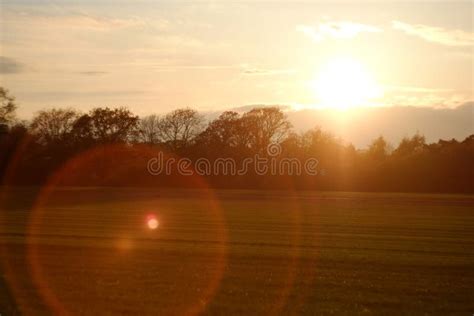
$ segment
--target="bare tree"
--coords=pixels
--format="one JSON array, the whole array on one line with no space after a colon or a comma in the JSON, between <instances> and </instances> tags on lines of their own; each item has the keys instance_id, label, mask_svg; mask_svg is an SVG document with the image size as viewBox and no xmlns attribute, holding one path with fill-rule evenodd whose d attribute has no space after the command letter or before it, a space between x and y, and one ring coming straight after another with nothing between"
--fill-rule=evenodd
<instances>
[{"instance_id":1,"label":"bare tree","mask_svg":"<svg viewBox=\"0 0 474 316\"><path fill-rule=\"evenodd\" d=\"M190 144L190 143L200 132L202 128L203 119L196 110L186 108L184 109L177 109L165 115L160 121L160 127L161 135L164 141L174 148L184 147Z\"/></svg>"},{"instance_id":2,"label":"bare tree","mask_svg":"<svg viewBox=\"0 0 474 316\"><path fill-rule=\"evenodd\" d=\"M0 125L9 125L15 117L15 112L17 105L16 107L15 99L13 96L9 95L9 91L6 89L2 87L0 87Z\"/></svg>"},{"instance_id":3,"label":"bare tree","mask_svg":"<svg viewBox=\"0 0 474 316\"><path fill-rule=\"evenodd\" d=\"M138 142L149 144L156 144L162 141L161 132L161 120L159 116L154 114L145 117L140 120L139 123L137 137Z\"/></svg>"},{"instance_id":4,"label":"bare tree","mask_svg":"<svg viewBox=\"0 0 474 316\"><path fill-rule=\"evenodd\" d=\"M71 109L58 109L54 108L52 109L40 111L33 119L30 127L32 132L37 135L41 143L48 143L65 141L66 138L72 130L75 123L79 116L77 112Z\"/></svg>"},{"instance_id":5,"label":"bare tree","mask_svg":"<svg viewBox=\"0 0 474 316\"><path fill-rule=\"evenodd\" d=\"M267 107L263 108L256 108L244 114L242 118L242 126L241 128L244 132L249 131L253 134L251 146L259 150L263 150L266 149L267 145L271 143L278 143L284 140L288 135L291 129L291 124L287 119L285 114L277 107Z\"/></svg>"}]
</instances>

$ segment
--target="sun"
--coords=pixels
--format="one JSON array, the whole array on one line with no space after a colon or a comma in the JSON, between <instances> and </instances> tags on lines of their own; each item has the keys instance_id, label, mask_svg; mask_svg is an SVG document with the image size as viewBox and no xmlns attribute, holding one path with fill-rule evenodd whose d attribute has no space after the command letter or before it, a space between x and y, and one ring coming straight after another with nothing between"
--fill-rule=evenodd
<instances>
[{"instance_id":1,"label":"sun","mask_svg":"<svg viewBox=\"0 0 474 316\"><path fill-rule=\"evenodd\" d=\"M316 94L321 106L326 108L341 109L349 109L361 106L368 106L372 105L374 100L381 97L382 91L380 87L375 81L372 76L361 63L349 58L337 58L330 61L322 67L315 80L312 84L312 88Z\"/></svg>"}]
</instances>

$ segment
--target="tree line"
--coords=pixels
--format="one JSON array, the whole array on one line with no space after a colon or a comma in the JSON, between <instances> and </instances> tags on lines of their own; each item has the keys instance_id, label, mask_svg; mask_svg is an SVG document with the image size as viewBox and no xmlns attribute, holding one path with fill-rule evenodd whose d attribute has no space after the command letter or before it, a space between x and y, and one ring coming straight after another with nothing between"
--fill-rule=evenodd
<instances>
[{"instance_id":1,"label":"tree line","mask_svg":"<svg viewBox=\"0 0 474 316\"><path fill-rule=\"evenodd\" d=\"M208 121L194 109L184 108L175 110L163 115L151 115L141 118L126 108L96 107L85 114L73 109L61 109L57 108L41 110L28 122L18 121L15 115L17 106L14 99L6 89L0 87L0 173L3 184L20 185L41 185L48 182L56 174L61 173L61 184L68 185L146 186L193 186L197 181L213 188L240 188L372 191L430 192L453 192L474 193L474 172L472 166L474 159L474 134L462 141L444 140L428 144L423 136L418 134L405 138L393 148L382 136L374 140L367 149L360 150L318 127L297 134L283 111L277 107L267 107L255 108L243 114L232 111L224 111L218 118ZM165 153L166 157L184 157L192 162L204 158L211 162L223 157L231 158L238 163L253 155L269 156L268 149L269 144L278 144L281 151L276 159L295 158L301 161L311 158L318 160L318 174L270 174L262 176L251 170L245 174L234 176L219 174L209 174L196 179L190 179L178 174L153 176L147 170L147 162L160 153Z\"/></svg>"}]
</instances>

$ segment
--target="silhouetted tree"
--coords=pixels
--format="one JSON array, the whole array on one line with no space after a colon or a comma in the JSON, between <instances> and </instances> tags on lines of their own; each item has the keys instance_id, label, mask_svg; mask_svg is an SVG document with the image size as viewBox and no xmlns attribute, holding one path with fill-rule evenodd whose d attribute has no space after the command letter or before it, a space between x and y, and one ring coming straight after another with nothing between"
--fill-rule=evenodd
<instances>
[{"instance_id":1,"label":"silhouetted tree","mask_svg":"<svg viewBox=\"0 0 474 316\"><path fill-rule=\"evenodd\" d=\"M284 113L278 107L269 107L265 108L256 108L246 113L242 116L240 130L243 134L245 140L249 131L250 132L251 140L251 147L257 150L265 150L269 143L280 143L288 134L291 128L291 124Z\"/></svg>"},{"instance_id":2,"label":"silhouetted tree","mask_svg":"<svg viewBox=\"0 0 474 316\"><path fill-rule=\"evenodd\" d=\"M393 154L402 157L412 154L418 153L422 151L425 147L426 146L425 137L417 133L413 137L409 138L408 137L404 137L397 148L394 150Z\"/></svg>"},{"instance_id":3,"label":"silhouetted tree","mask_svg":"<svg viewBox=\"0 0 474 316\"><path fill-rule=\"evenodd\" d=\"M37 136L40 142L46 144L63 142L67 142L75 123L79 116L77 111L70 109L54 109L40 111L33 119L30 127L33 134Z\"/></svg>"},{"instance_id":4,"label":"silhouetted tree","mask_svg":"<svg viewBox=\"0 0 474 316\"><path fill-rule=\"evenodd\" d=\"M213 146L217 148L222 149L228 147L235 147L237 143L238 126L240 118L239 114L233 111L225 111L216 119L210 122L207 127L199 136L199 142L207 146Z\"/></svg>"},{"instance_id":5,"label":"silhouetted tree","mask_svg":"<svg viewBox=\"0 0 474 316\"><path fill-rule=\"evenodd\" d=\"M320 127L316 127L304 133L301 138L301 145L308 151L315 153L322 154L328 152L334 151L335 147L339 146L340 142L330 133L323 131Z\"/></svg>"},{"instance_id":6,"label":"silhouetted tree","mask_svg":"<svg viewBox=\"0 0 474 316\"><path fill-rule=\"evenodd\" d=\"M12 158L15 154L17 149L21 144L28 136L28 132L27 127L20 123L17 123L9 128L6 132L0 135L0 185L2 182L2 178L6 169ZM16 157L19 159L24 157Z\"/></svg>"},{"instance_id":7,"label":"silhouetted tree","mask_svg":"<svg viewBox=\"0 0 474 316\"><path fill-rule=\"evenodd\" d=\"M369 158L373 160L378 162L382 161L388 156L390 149L389 145L388 144L385 139L381 136L380 136L371 143L367 152Z\"/></svg>"},{"instance_id":8,"label":"silhouetted tree","mask_svg":"<svg viewBox=\"0 0 474 316\"><path fill-rule=\"evenodd\" d=\"M161 143L169 146L166 156L171 157L179 156L195 161L201 157L208 158L212 164L218 158L232 157L239 163L257 153L265 154L266 146L274 141L280 143L282 150L280 154L272 158L281 161L286 158L295 158L302 162L309 158L315 158L319 161L318 170L324 171L327 176L316 177L308 174L294 175L258 175L249 168L249 172L238 176L225 176L221 174L206 175L209 185L216 187L343 190L435 192L474 192L474 134L462 141L452 140L441 140L436 143L426 144L425 138L419 134L404 138L393 152L383 137L376 138L366 151L361 151L317 127L302 134L293 133L285 115L279 108L257 108L241 115L231 111L225 112L210 122L202 132L203 119L196 111L189 109L179 109L160 117L152 115L141 120L127 109L96 108L80 116L73 110L54 109L41 111L33 118L28 131L25 125L12 123L15 105L9 104L0 128L0 175L11 174L9 166L14 165L16 172L9 180L16 184L41 184L70 159L77 156L87 160L86 169L77 169L69 184L92 185L185 185L190 181L175 173L170 177L152 178L144 169L150 159L163 149ZM4 103L14 102L4 90ZM161 146L145 146L139 143L156 144Z\"/></svg>"},{"instance_id":9,"label":"silhouetted tree","mask_svg":"<svg viewBox=\"0 0 474 316\"><path fill-rule=\"evenodd\" d=\"M160 125L161 120L158 115L153 114L140 119L138 126L137 139L138 142L148 144L157 144L162 141L161 130L161 123Z\"/></svg>"},{"instance_id":10,"label":"silhouetted tree","mask_svg":"<svg viewBox=\"0 0 474 316\"><path fill-rule=\"evenodd\" d=\"M160 121L160 133L164 142L166 142L171 148L176 149L188 146L191 142L200 132L202 128L203 119L196 110L186 108L184 109L177 109L165 115Z\"/></svg>"},{"instance_id":11,"label":"silhouetted tree","mask_svg":"<svg viewBox=\"0 0 474 316\"><path fill-rule=\"evenodd\" d=\"M12 122L15 117L15 111L17 107L14 97L10 95L8 90L2 87L0 87L0 127L5 125L7 126Z\"/></svg>"},{"instance_id":12,"label":"silhouetted tree","mask_svg":"<svg viewBox=\"0 0 474 316\"><path fill-rule=\"evenodd\" d=\"M124 143L129 141L132 137L136 135L139 120L138 116L133 115L127 108L118 108L112 109L105 107L107 108L96 108L91 110L89 114L82 115L74 124L72 133L75 139L80 142L89 142L93 141L99 143Z\"/></svg>"}]
</instances>

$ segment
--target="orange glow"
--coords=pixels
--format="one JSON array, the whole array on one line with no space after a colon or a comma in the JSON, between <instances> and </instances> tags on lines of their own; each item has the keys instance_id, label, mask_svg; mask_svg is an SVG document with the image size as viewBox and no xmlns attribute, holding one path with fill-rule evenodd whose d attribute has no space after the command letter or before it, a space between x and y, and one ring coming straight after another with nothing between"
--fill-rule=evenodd
<instances>
[{"instance_id":1,"label":"orange glow","mask_svg":"<svg viewBox=\"0 0 474 316\"><path fill-rule=\"evenodd\" d=\"M132 241L128 238L122 238L117 241L116 247L121 251L126 251L132 248Z\"/></svg>"}]
</instances>

